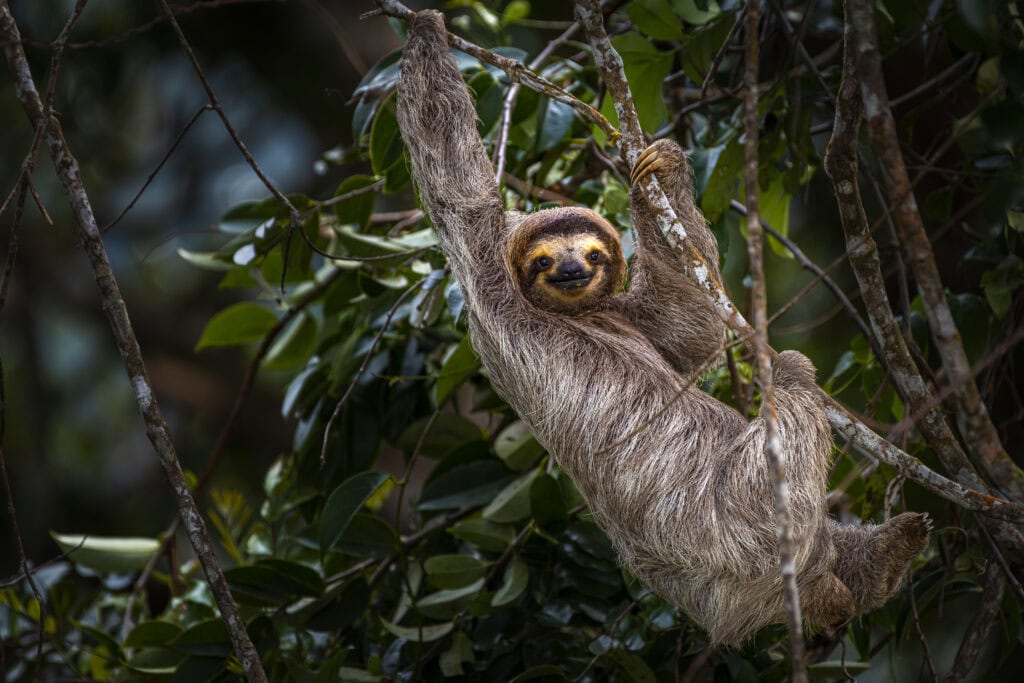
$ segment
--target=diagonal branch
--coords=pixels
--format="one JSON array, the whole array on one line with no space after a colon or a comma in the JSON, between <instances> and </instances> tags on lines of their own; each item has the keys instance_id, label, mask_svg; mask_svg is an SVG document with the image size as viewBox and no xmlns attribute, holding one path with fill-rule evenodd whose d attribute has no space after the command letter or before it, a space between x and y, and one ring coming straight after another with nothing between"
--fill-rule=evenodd
<instances>
[{"instance_id":1,"label":"diagonal branch","mask_svg":"<svg viewBox=\"0 0 1024 683\"><path fill-rule=\"evenodd\" d=\"M83 184L79 167L64 138L59 120L48 115L37 89L21 44L20 33L6 0L0 0L0 38L4 43L5 56L15 82L16 93L35 130L44 129L46 142L59 180L67 195L99 288L103 307L128 373L137 403L146 425L147 434L160 460L176 498L191 543L202 565L239 659L250 681L263 682L267 680L257 652L247 634L244 622L232 600L229 588L205 528L205 522L189 490L166 423L157 404L127 310L104 247L88 195Z\"/></svg>"},{"instance_id":2,"label":"diagonal branch","mask_svg":"<svg viewBox=\"0 0 1024 683\"><path fill-rule=\"evenodd\" d=\"M783 586L783 604L787 619L792 667L792 680L796 683L806 683L807 677L799 590L797 586L796 551L785 462L779 435L772 374L772 360L768 343L766 289L763 259L763 236L759 213L758 98L760 0L747 0L745 11L744 138L746 206L749 270L752 280L751 300L754 329L753 346L756 358L757 380L761 387L762 397L760 416L765 425L765 454L769 463L774 489L779 569Z\"/></svg>"},{"instance_id":3,"label":"diagonal branch","mask_svg":"<svg viewBox=\"0 0 1024 683\"><path fill-rule=\"evenodd\" d=\"M895 207L894 217L923 302L933 337L963 416L962 430L966 441L972 448L982 469L996 485L1017 500L1024 500L1024 473L1006 453L979 393L955 322L952 316L927 234L913 194L912 187L902 155L884 81L874 22L874 4L865 0L849 0L849 18L861 94L875 152L887 181L884 185L891 205Z\"/></svg>"},{"instance_id":4,"label":"diagonal branch","mask_svg":"<svg viewBox=\"0 0 1024 683\"><path fill-rule=\"evenodd\" d=\"M597 109L577 98L559 86L539 76L519 61L494 53L449 32L446 37L451 46L505 72L514 84L521 84L525 86L573 108L582 118L599 127L614 141L618 139L619 133L612 125ZM397 0L374 0L379 9L362 16L381 14L409 21L415 16L415 12Z\"/></svg>"}]
</instances>

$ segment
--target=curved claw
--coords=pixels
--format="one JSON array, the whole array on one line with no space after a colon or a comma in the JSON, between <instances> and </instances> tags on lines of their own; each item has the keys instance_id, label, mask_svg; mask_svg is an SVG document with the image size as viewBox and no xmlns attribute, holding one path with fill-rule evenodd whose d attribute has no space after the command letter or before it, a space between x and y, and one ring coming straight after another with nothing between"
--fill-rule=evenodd
<instances>
[{"instance_id":1,"label":"curved claw","mask_svg":"<svg viewBox=\"0 0 1024 683\"><path fill-rule=\"evenodd\" d=\"M659 151L655 145L651 145L641 153L633 167L630 179L631 185L635 185L642 180L665 165L665 160L659 155Z\"/></svg>"}]
</instances>

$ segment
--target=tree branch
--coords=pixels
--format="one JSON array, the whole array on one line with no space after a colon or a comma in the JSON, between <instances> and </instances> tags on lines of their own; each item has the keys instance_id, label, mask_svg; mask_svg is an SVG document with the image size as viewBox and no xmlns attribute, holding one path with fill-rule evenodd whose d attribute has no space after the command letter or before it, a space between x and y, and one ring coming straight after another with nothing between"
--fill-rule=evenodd
<instances>
[{"instance_id":1,"label":"tree branch","mask_svg":"<svg viewBox=\"0 0 1024 683\"><path fill-rule=\"evenodd\" d=\"M525 66L522 62L496 54L449 32L447 36L449 45L505 72L514 84L522 84L542 94L571 107L585 120L599 127L613 142L618 139L619 133L609 121L595 108L572 95L559 86L539 76ZM413 11L397 0L375 0L378 10L370 14L382 14L408 21L416 15Z\"/></svg>"},{"instance_id":2,"label":"tree branch","mask_svg":"<svg viewBox=\"0 0 1024 683\"><path fill-rule=\"evenodd\" d=\"M247 634L244 623L232 599L228 586L205 528L205 522L190 492L165 421L155 398L125 304L104 247L89 198L82 182L79 166L64 139L59 120L47 114L40 98L21 44L19 31L6 0L0 0L0 37L5 43L4 53L15 82L16 94L35 129L45 128L45 137L57 176L67 195L99 287L103 309L108 319L131 382L137 404L145 421L147 434L160 460L173 491L190 540L203 568L238 657L250 681L263 682L267 680L257 652Z\"/></svg>"},{"instance_id":3,"label":"tree branch","mask_svg":"<svg viewBox=\"0 0 1024 683\"><path fill-rule=\"evenodd\" d=\"M765 425L765 451L773 480L779 565L783 588L783 604L788 623L793 683L807 683L805 651L799 593L796 576L796 543L793 533L793 522L789 504L789 491L779 434L772 376L772 360L768 343L766 289L763 261L763 238L759 212L759 159L758 155L759 127L758 98L760 0L747 0L745 12L744 138L746 213L748 231L747 248L752 285L751 296L754 331L753 346L756 358L757 378L762 394L760 416Z\"/></svg>"}]
</instances>

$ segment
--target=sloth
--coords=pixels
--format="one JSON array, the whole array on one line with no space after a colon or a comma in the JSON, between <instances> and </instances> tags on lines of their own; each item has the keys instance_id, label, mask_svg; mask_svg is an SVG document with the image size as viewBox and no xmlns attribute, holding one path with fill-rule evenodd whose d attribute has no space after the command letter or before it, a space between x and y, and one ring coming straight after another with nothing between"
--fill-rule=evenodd
<instances>
[{"instance_id":1,"label":"sloth","mask_svg":"<svg viewBox=\"0 0 1024 683\"><path fill-rule=\"evenodd\" d=\"M528 214L507 210L477 128L473 102L448 48L442 14L424 10L413 19L401 66L397 115L421 199L465 297L470 337L492 384L576 485L627 568L652 590L679 607L707 631L711 644L737 647L760 627L785 621L771 475L765 452L765 424L761 418L750 420L697 387L689 378L724 348L725 327L665 239L634 183L653 172L695 244L716 277L719 250L694 201L688 161L676 143L661 140L647 149L633 168L631 202L638 244L627 291L622 291L627 269L616 229L596 212L581 208L550 209ZM805 620L813 626L833 626L884 603L897 588L910 563L926 546L931 523L925 515L904 512L880 525L842 526L828 516L825 499L833 441L809 360L797 351L783 351L772 364L779 433L786 462L796 549L795 565Z\"/></svg>"}]
</instances>

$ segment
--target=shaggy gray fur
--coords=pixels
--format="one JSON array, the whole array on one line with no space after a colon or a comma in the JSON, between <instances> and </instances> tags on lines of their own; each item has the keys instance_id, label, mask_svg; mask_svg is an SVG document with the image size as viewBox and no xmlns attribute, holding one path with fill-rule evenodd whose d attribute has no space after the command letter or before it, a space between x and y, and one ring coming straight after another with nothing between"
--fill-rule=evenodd
<instances>
[{"instance_id":1,"label":"shaggy gray fur","mask_svg":"<svg viewBox=\"0 0 1024 683\"><path fill-rule=\"evenodd\" d=\"M422 11L412 23L400 75L398 117L422 200L466 298L471 338L494 385L578 486L625 563L648 586L683 609L708 632L713 644L738 644L763 625L784 621L772 486L764 452L765 428L761 419L750 420L688 383L685 377L721 347L725 329L705 298L681 273L681 267L638 195L632 196L639 246L630 293L612 298L605 309L570 317L532 307L518 290L502 251L524 215L506 211L476 125L476 114L469 94L449 52L441 13ZM787 462L795 536L799 544L796 560L806 619L814 624L829 625L885 602L927 539L927 518L914 514L902 515L881 526L841 527L828 517L824 499L833 438L814 385L814 367L803 354L783 352L773 367L780 436ZM666 164L655 172L708 264L719 262L715 241L693 201L689 167L678 145L660 142Z\"/></svg>"}]
</instances>

